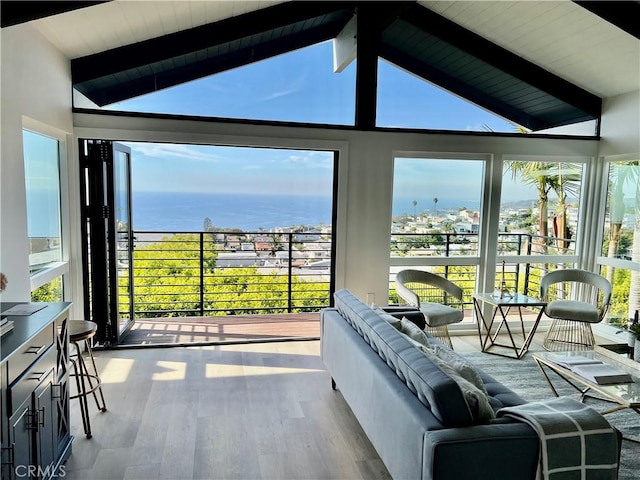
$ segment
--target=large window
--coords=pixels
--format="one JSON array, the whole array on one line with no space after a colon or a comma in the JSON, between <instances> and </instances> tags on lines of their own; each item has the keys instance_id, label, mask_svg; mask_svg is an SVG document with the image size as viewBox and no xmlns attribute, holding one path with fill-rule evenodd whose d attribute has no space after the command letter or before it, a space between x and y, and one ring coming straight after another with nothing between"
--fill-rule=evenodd
<instances>
[{"instance_id":1,"label":"large window","mask_svg":"<svg viewBox=\"0 0 640 480\"><path fill-rule=\"evenodd\" d=\"M333 56L332 41L322 43L213 75L204 78L105 106L104 110L111 110L209 117L342 125L353 125L355 116L355 61L338 74L333 71ZM75 94L74 105L85 107L81 96Z\"/></svg>"},{"instance_id":2,"label":"large window","mask_svg":"<svg viewBox=\"0 0 640 480\"><path fill-rule=\"evenodd\" d=\"M355 122L356 100L356 74L357 58L346 42L330 40L167 88L160 88L153 92L99 107L74 89L74 107L155 114L183 115L224 119L244 119L314 124L354 126ZM376 107L376 126L386 128L428 129L454 131L516 133L525 130L518 125L445 89L379 57L377 64ZM592 136L595 132L595 120L535 132L539 134L563 134ZM343 55L335 52L350 52Z\"/></svg>"},{"instance_id":3,"label":"large window","mask_svg":"<svg viewBox=\"0 0 640 480\"><path fill-rule=\"evenodd\" d=\"M465 292L464 302L470 306L472 301L471 294L475 291L479 256L479 242L481 226L481 208L485 162L479 159L453 158L427 158L395 157L394 172L391 241L390 297L392 303L398 300L395 296L395 276L402 268L419 268L441 275L461 286Z\"/></svg>"},{"instance_id":4,"label":"large window","mask_svg":"<svg viewBox=\"0 0 640 480\"><path fill-rule=\"evenodd\" d=\"M552 158L543 158L527 159L514 157L505 159L500 210L500 226L501 238L498 248L499 254L531 255L558 254L574 254L576 237L578 226L578 209L583 171L583 163L558 161Z\"/></svg>"},{"instance_id":5,"label":"large window","mask_svg":"<svg viewBox=\"0 0 640 480\"><path fill-rule=\"evenodd\" d=\"M458 131L507 132L514 133L518 130L514 124L453 94L386 61L379 59L378 65L377 117L376 122L379 127L390 127L431 129Z\"/></svg>"},{"instance_id":6,"label":"large window","mask_svg":"<svg viewBox=\"0 0 640 480\"><path fill-rule=\"evenodd\" d=\"M119 242L118 271L123 272L133 271L133 276L119 275L120 311L134 318L165 316L204 315L214 316L313 312L330 304L333 269L333 240L334 168L337 163L335 151L299 150L272 148L127 142L126 146L131 149L132 236L135 249L129 259L127 230L118 232Z\"/></svg>"},{"instance_id":7,"label":"large window","mask_svg":"<svg viewBox=\"0 0 640 480\"><path fill-rule=\"evenodd\" d=\"M393 218L391 235L390 303L396 301L393 290L395 273L404 268L425 269L444 276L461 286L470 295L479 288L486 292L503 285L510 291L538 297L541 278L548 270L578 265L580 256L578 237L584 228L579 220L580 204L585 205L582 184L588 158L577 156L508 155L499 160L469 156L461 158L410 158L396 157L394 170ZM494 171L495 165L502 165L502 175L497 171L494 178L486 179L485 170ZM484 192L483 185L491 185L488 192Z\"/></svg>"},{"instance_id":8,"label":"large window","mask_svg":"<svg viewBox=\"0 0 640 480\"><path fill-rule=\"evenodd\" d=\"M27 231L29 243L29 263L32 297L33 301L62 301L64 296L64 277L68 272L63 241L64 222L65 214L63 198L64 194L61 159L64 152L64 135L56 133L49 135L26 128L23 131L23 148L27 217Z\"/></svg>"},{"instance_id":9,"label":"large window","mask_svg":"<svg viewBox=\"0 0 640 480\"><path fill-rule=\"evenodd\" d=\"M26 194L28 235L30 247L29 266L32 274L46 268L51 264L62 260L61 237L62 225L60 203L60 184L59 143L57 139L27 130L23 131L24 150L25 180Z\"/></svg>"},{"instance_id":10,"label":"large window","mask_svg":"<svg viewBox=\"0 0 640 480\"><path fill-rule=\"evenodd\" d=\"M563 158L525 155L504 157L502 191L499 213L500 217L497 241L497 259L500 267L503 263L496 280L505 283L509 289L535 297L539 295L540 278L551 269L575 266L578 260L576 245L579 231L579 206L586 158Z\"/></svg>"},{"instance_id":11,"label":"large window","mask_svg":"<svg viewBox=\"0 0 640 480\"><path fill-rule=\"evenodd\" d=\"M602 247L599 263L603 265L602 273L612 284L614 288L608 321L614 324L624 324L640 307L640 169L637 157L628 159L613 161L608 163L607 196Z\"/></svg>"}]
</instances>

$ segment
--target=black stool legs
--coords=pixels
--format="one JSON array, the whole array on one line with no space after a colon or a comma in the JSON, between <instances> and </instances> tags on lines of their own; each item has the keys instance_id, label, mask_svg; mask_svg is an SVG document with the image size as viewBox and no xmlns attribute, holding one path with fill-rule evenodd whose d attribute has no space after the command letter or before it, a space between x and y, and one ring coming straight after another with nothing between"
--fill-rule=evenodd
<instances>
[{"instance_id":1,"label":"black stool legs","mask_svg":"<svg viewBox=\"0 0 640 480\"><path fill-rule=\"evenodd\" d=\"M70 376L75 378L77 390L77 394L69 397L72 399L79 398L84 431L88 439L92 437L88 407L87 396L93 395L97 408L103 412L107 410L105 401L101 385L101 380L98 373L89 339L94 336L98 326L93 322L73 320L69 322L70 326L70 343L75 347L75 354L70 355L70 360L73 370ZM83 357L79 342L86 341L85 343L89 361L92 371L89 370L87 362Z\"/></svg>"}]
</instances>

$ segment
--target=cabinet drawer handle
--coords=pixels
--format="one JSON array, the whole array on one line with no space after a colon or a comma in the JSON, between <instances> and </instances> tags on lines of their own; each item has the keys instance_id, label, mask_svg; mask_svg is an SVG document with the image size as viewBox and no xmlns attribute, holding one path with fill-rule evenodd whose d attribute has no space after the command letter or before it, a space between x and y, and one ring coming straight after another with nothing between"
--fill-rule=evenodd
<instances>
[{"instance_id":1,"label":"cabinet drawer handle","mask_svg":"<svg viewBox=\"0 0 640 480\"><path fill-rule=\"evenodd\" d=\"M29 376L27 380L33 381L37 381L38 382L45 376L47 372L32 372Z\"/></svg>"},{"instance_id":2,"label":"cabinet drawer handle","mask_svg":"<svg viewBox=\"0 0 640 480\"><path fill-rule=\"evenodd\" d=\"M40 408L36 413L38 413L37 417L37 421L39 426L44 427L45 425L45 408L44 406Z\"/></svg>"},{"instance_id":3,"label":"cabinet drawer handle","mask_svg":"<svg viewBox=\"0 0 640 480\"><path fill-rule=\"evenodd\" d=\"M47 346L45 345L42 345L38 346L30 346L25 352L25 353L38 355L39 354L40 354L42 350Z\"/></svg>"}]
</instances>

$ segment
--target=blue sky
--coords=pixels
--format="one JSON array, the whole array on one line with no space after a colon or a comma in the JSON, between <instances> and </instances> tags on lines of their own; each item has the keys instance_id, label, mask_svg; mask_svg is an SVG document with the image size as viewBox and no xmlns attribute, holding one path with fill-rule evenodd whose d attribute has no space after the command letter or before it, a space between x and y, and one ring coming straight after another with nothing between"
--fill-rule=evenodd
<instances>
[{"instance_id":1,"label":"blue sky","mask_svg":"<svg viewBox=\"0 0 640 480\"><path fill-rule=\"evenodd\" d=\"M132 182L134 191L201 192L306 195L330 195L332 188L333 153L276 149L264 149L240 147L221 147L148 143L126 143L132 150Z\"/></svg>"},{"instance_id":2,"label":"blue sky","mask_svg":"<svg viewBox=\"0 0 640 480\"><path fill-rule=\"evenodd\" d=\"M108 109L133 111L346 125L353 125L356 71L353 61L342 73L334 73L332 41L320 44L158 92L111 105ZM132 147L133 191L197 191L279 193L286 191L294 194L331 192L332 157L328 154L282 150L207 147L191 145L150 144L127 143ZM385 62L380 60L378 78L378 103L377 122L379 126L477 131L487 130L513 132L515 128L506 121Z\"/></svg>"}]
</instances>

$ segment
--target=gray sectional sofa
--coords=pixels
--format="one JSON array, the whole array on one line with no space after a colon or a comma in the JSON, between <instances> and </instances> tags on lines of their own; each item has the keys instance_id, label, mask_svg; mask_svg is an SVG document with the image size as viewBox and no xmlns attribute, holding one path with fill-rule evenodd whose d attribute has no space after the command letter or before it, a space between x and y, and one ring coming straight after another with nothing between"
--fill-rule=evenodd
<instances>
[{"instance_id":1,"label":"gray sectional sofa","mask_svg":"<svg viewBox=\"0 0 640 480\"><path fill-rule=\"evenodd\" d=\"M450 376L395 327L385 315L362 302L347 290L335 292L335 307L321 311L321 353L323 361L331 375L333 384L341 393L394 479L475 480L479 479L504 480L534 480L539 459L539 440L533 429L526 424L507 418L486 418L479 420L460 383ZM482 378L492 410L524 403L523 399L485 373L478 372ZM437 340L430 338L430 343L439 344Z\"/></svg>"}]
</instances>

